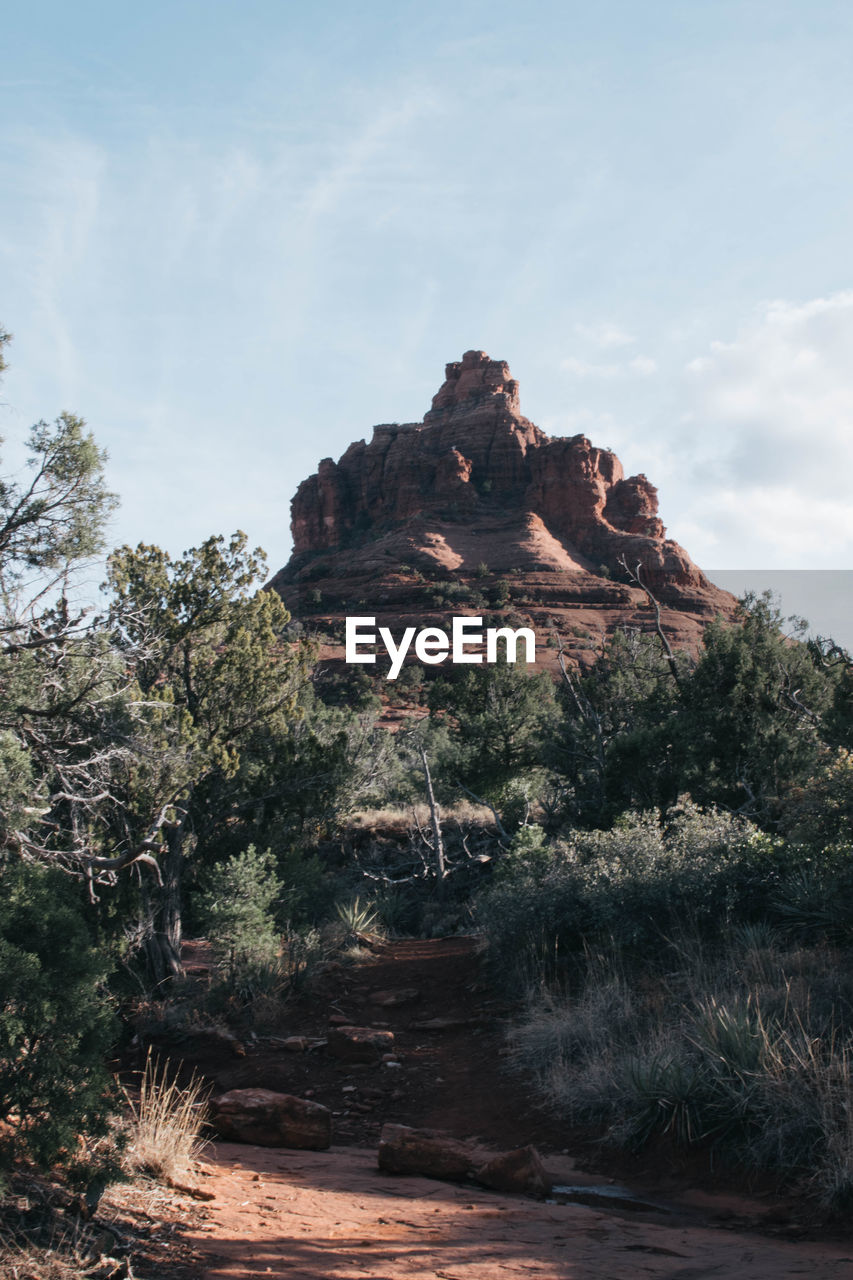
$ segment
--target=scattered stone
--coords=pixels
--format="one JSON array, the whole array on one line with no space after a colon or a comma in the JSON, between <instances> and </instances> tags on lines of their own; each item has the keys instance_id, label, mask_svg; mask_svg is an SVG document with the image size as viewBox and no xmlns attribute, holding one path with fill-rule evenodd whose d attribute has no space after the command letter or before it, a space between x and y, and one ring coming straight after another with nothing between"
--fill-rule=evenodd
<instances>
[{"instance_id":1,"label":"scattered stone","mask_svg":"<svg viewBox=\"0 0 853 1280\"><path fill-rule=\"evenodd\" d=\"M490 1152L472 1142L465 1142L433 1130L417 1129L402 1125L389 1123L382 1127L378 1152L379 1167L387 1172L412 1174L452 1181L473 1180L491 1189L543 1198L550 1192L551 1183L536 1149L530 1146L506 1152Z\"/></svg>"},{"instance_id":2,"label":"scattered stone","mask_svg":"<svg viewBox=\"0 0 853 1280\"><path fill-rule=\"evenodd\" d=\"M193 1028L191 1032L192 1037L205 1039L221 1045L235 1056L246 1057L246 1047L234 1034L224 1028L213 1026L199 1026Z\"/></svg>"},{"instance_id":3,"label":"scattered stone","mask_svg":"<svg viewBox=\"0 0 853 1280\"><path fill-rule=\"evenodd\" d=\"M265 1146L315 1150L325 1150L331 1145L331 1112L320 1103L264 1089L234 1089L211 1101L211 1123L218 1133L229 1140Z\"/></svg>"},{"instance_id":4,"label":"scattered stone","mask_svg":"<svg viewBox=\"0 0 853 1280\"><path fill-rule=\"evenodd\" d=\"M378 1152L379 1168L390 1173L419 1175L453 1181L466 1180L471 1164L472 1147L468 1144L431 1130L420 1130L397 1124L387 1124L382 1127Z\"/></svg>"},{"instance_id":5,"label":"scattered stone","mask_svg":"<svg viewBox=\"0 0 853 1280\"><path fill-rule=\"evenodd\" d=\"M536 1148L530 1145L524 1147L490 1156L484 1163L475 1165L473 1176L477 1182L494 1190L524 1194L540 1198L547 1196L551 1189L551 1182Z\"/></svg>"},{"instance_id":6,"label":"scattered stone","mask_svg":"<svg viewBox=\"0 0 853 1280\"><path fill-rule=\"evenodd\" d=\"M396 1007L417 1002L421 997L420 991L415 988L401 988L394 990L382 990L372 993L369 997L370 1002L386 1008Z\"/></svg>"},{"instance_id":7,"label":"scattered stone","mask_svg":"<svg viewBox=\"0 0 853 1280\"><path fill-rule=\"evenodd\" d=\"M348 1025L335 1026L330 1031L328 1038L328 1047L333 1056L345 1062L378 1062L384 1053L392 1048L394 1041L394 1034L388 1030Z\"/></svg>"},{"instance_id":8,"label":"scattered stone","mask_svg":"<svg viewBox=\"0 0 853 1280\"><path fill-rule=\"evenodd\" d=\"M334 1013L329 1016L328 1021L331 1026L344 1026L349 1025L351 1020L346 1016L338 1013Z\"/></svg>"},{"instance_id":9,"label":"scattered stone","mask_svg":"<svg viewBox=\"0 0 853 1280\"><path fill-rule=\"evenodd\" d=\"M306 1038L302 1036L290 1036L281 1041L281 1048L288 1052L299 1053L305 1052L308 1046L308 1042Z\"/></svg>"}]
</instances>

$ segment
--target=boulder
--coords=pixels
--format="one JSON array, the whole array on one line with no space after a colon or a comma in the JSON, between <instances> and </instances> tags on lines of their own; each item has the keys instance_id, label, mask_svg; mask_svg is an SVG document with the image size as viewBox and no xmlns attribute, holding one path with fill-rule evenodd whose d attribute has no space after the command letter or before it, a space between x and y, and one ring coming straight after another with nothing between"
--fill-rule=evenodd
<instances>
[{"instance_id":1,"label":"boulder","mask_svg":"<svg viewBox=\"0 0 853 1280\"><path fill-rule=\"evenodd\" d=\"M354 1063L370 1063L379 1062L384 1054L393 1049L394 1037L393 1032L372 1028L347 1025L331 1027L328 1034L328 1049L332 1055L342 1061Z\"/></svg>"},{"instance_id":2,"label":"boulder","mask_svg":"<svg viewBox=\"0 0 853 1280\"><path fill-rule=\"evenodd\" d=\"M549 1194L552 1184L536 1148L531 1145L509 1151L487 1155L481 1164L475 1157L472 1176L478 1183L494 1190L525 1194L542 1199Z\"/></svg>"},{"instance_id":3,"label":"boulder","mask_svg":"<svg viewBox=\"0 0 853 1280\"><path fill-rule=\"evenodd\" d=\"M472 1145L434 1131L411 1128L403 1125L390 1123L383 1126L378 1151L379 1168L386 1172L398 1174L412 1174L453 1181L465 1181L470 1170L473 1151Z\"/></svg>"},{"instance_id":4,"label":"boulder","mask_svg":"<svg viewBox=\"0 0 853 1280\"><path fill-rule=\"evenodd\" d=\"M315 1150L326 1150L332 1143L332 1117L329 1109L318 1103L291 1095L258 1088L232 1090L213 1099L210 1105L210 1123L221 1136L229 1140L263 1146Z\"/></svg>"},{"instance_id":5,"label":"boulder","mask_svg":"<svg viewBox=\"0 0 853 1280\"><path fill-rule=\"evenodd\" d=\"M379 1168L388 1173L416 1175L457 1182L473 1181L494 1190L543 1198L550 1192L551 1181L535 1148L530 1145L507 1152L488 1151L473 1142L461 1141L441 1132L388 1123L382 1127L378 1152Z\"/></svg>"}]
</instances>

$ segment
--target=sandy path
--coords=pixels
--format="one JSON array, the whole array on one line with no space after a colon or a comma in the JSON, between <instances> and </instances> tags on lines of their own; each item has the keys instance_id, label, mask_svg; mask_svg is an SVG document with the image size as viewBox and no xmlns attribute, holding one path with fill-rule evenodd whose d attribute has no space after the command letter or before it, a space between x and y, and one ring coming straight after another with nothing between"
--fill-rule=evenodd
<instances>
[{"instance_id":1,"label":"sandy path","mask_svg":"<svg viewBox=\"0 0 853 1280\"><path fill-rule=\"evenodd\" d=\"M813 1280L840 1280L853 1275L853 1248L812 1243L788 1244L755 1236L694 1226L661 1225L576 1205L549 1205L413 1177L388 1177L377 1172L375 1152L345 1147L322 1153L291 1152L222 1143L208 1155L204 1185L215 1193L203 1224L184 1235L210 1259L204 1280L252 1280L280 1275L291 1280L413 1280L496 1280L500 1276L542 1277L546 1280L640 1280L650 1277L695 1280L706 1277L770 1280L809 1275Z\"/></svg>"}]
</instances>

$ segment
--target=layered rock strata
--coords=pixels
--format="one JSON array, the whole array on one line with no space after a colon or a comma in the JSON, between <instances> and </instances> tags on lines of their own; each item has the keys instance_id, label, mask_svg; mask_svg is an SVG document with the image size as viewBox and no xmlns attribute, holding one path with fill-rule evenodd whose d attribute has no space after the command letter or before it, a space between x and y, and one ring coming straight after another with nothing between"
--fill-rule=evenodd
<instances>
[{"instance_id":1,"label":"layered rock strata","mask_svg":"<svg viewBox=\"0 0 853 1280\"><path fill-rule=\"evenodd\" d=\"M404 613L431 614L429 580L487 583L498 575L513 574L509 598L501 604L540 604L547 610L593 611L599 633L620 625L649 625L649 603L625 570L641 566L642 578L664 606L680 615L673 631L674 642L695 645L703 625L717 613L731 613L733 598L712 586L682 547L669 538L659 516L657 490L644 474L627 477L615 453L594 446L587 437L551 438L521 414L518 385L505 362L471 350L447 366L445 379L421 423L376 425L370 440L353 443L337 462L327 457L299 487L292 503L293 557L271 582L294 613L344 614L353 607L389 617Z\"/></svg>"}]
</instances>

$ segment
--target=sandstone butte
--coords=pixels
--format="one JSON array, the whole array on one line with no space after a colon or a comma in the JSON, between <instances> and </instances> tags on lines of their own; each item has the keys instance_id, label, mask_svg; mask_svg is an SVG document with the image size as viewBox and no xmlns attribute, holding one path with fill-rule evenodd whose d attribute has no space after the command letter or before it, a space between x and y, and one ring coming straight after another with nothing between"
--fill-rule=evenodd
<instances>
[{"instance_id":1,"label":"sandstone butte","mask_svg":"<svg viewBox=\"0 0 853 1280\"><path fill-rule=\"evenodd\" d=\"M300 484L292 502L293 555L271 581L294 617L328 639L320 656L335 665L343 660L343 626L346 615L370 614L397 636L405 626L443 626L453 614L483 615L485 625L531 626L537 634L537 666L557 670L557 635L568 657L586 666L616 628L652 631L655 625L654 609L623 567L637 568L660 605L663 627L672 646L697 650L704 627L717 615L733 616L734 597L714 586L676 542L668 538L658 513L657 490L644 474L626 477L615 453L594 446L584 435L551 438L520 413L518 386L507 363L472 350L446 366L446 378L421 423L376 425L369 443L359 439L336 461L323 458L316 473ZM377 665L361 669L380 676L385 653L379 648Z\"/></svg>"}]
</instances>

